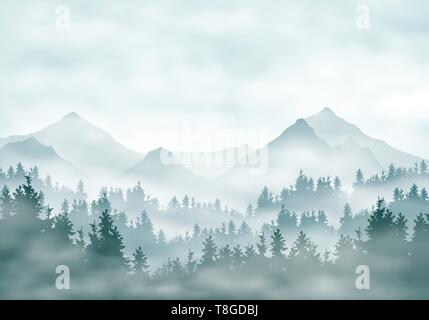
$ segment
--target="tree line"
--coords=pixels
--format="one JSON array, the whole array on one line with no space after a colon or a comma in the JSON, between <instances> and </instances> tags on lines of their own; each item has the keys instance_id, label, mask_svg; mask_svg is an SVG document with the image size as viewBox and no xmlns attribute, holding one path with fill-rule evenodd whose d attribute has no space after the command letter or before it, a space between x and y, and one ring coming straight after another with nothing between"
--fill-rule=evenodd
<instances>
[{"instance_id":1,"label":"tree line","mask_svg":"<svg viewBox=\"0 0 429 320\"><path fill-rule=\"evenodd\" d=\"M0 248L2 284L0 294L7 296L14 291L15 282L10 280L16 268L36 268L39 282L34 286L48 283L55 265L65 264L71 267L77 277L86 281L107 281L109 295L125 286L121 294L125 296L132 295L133 290L142 290L150 296L155 294L144 290L149 288L153 290L167 284L186 290L196 290L211 278L207 275L214 274L220 279L227 279L231 281L244 275L255 280L266 281L284 291L285 285L297 286L301 283L326 277L335 282L343 293L355 292L351 276L355 267L362 264L370 266L380 290L395 281L399 296L401 285L408 284L417 297L427 297L427 286L422 286L429 278L426 271L429 266L427 254L429 246L429 214L421 212L412 220L412 228L408 227L406 213L394 214L383 199L379 199L374 207L368 214L365 225L355 230L346 230L347 220L353 216L349 205L345 205L338 238L333 250L319 251L319 246L300 228L306 217L312 221L326 225L323 213L303 215L299 226L293 213L282 207L274 224L257 235L257 241L252 242L251 229L244 225L241 232L250 234L245 246L237 242L240 233L232 221L216 229L207 229L203 232L196 223L192 237L202 240L200 253L189 249L185 257L172 256L164 261L160 267L150 268L151 257L144 249L145 241L125 253L126 245L117 222L117 216L105 194L94 202L92 220L86 233L82 227L75 228L65 203L58 214L53 215L53 209L44 203L44 194L34 188L31 177L27 175L24 182L11 193L4 187L1 195ZM134 228L140 228L138 233L148 235L153 232L147 213L141 213ZM158 250L163 250L169 242L159 235L155 239ZM207 295L223 292L221 288L215 286L207 290ZM287 229L292 225L298 231L296 239L288 239L294 233ZM216 241L216 234L226 235L221 244ZM35 280L25 279L29 283ZM287 247L287 240L292 244ZM67 253L63 256L58 252Z\"/></svg>"}]
</instances>

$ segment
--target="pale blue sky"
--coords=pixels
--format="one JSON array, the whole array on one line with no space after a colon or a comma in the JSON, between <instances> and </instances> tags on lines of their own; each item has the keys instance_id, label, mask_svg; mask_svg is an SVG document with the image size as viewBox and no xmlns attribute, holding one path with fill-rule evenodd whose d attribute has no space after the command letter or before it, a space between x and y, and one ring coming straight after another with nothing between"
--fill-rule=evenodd
<instances>
[{"instance_id":1,"label":"pale blue sky","mask_svg":"<svg viewBox=\"0 0 429 320\"><path fill-rule=\"evenodd\" d=\"M163 136L162 132L175 130L189 124L195 128L224 129L260 129L267 133L266 140L274 137L298 118L307 116L327 106L368 133L406 151L429 158L429 150L425 150L429 136L427 126L429 115L429 65L427 57L429 50L429 2L422 0L389 0L347 1L295 0L239 1L229 0L207 1L188 0L102 1L45 1L41 4L34 1L1 1L0 20L0 103L1 109L0 136L30 132L55 121L67 112L76 111L94 123L109 130L119 142L142 152L160 145L177 150L177 143ZM362 4L369 5L371 28L365 32L356 29L356 7ZM56 7L62 3L70 8L70 30L56 29ZM200 150L208 146L201 138L193 147Z\"/></svg>"}]
</instances>

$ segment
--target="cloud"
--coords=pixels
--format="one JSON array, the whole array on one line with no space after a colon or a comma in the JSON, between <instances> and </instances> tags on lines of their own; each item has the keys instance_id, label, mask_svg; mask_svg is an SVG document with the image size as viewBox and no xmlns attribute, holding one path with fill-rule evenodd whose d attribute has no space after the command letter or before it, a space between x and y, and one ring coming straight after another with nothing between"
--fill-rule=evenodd
<instances>
[{"instance_id":1,"label":"cloud","mask_svg":"<svg viewBox=\"0 0 429 320\"><path fill-rule=\"evenodd\" d=\"M358 31L355 26L357 1L263 1L219 1L207 3L193 0L177 1L168 0L134 1L120 4L114 1L92 2L83 1L63 2L70 7L71 30L58 30L55 26L57 1L48 1L43 4L27 1L11 4L0 13L2 35L1 49L4 63L0 67L0 82L4 84L0 99L4 115L0 136L35 130L57 119L67 112L76 111L108 130L121 142L140 151L146 151L159 145L175 149L174 145L157 138L165 128L180 128L184 121L203 127L269 129L272 138L296 119L318 111L327 105L368 132L410 152L429 157L417 142L411 145L393 133L417 134L427 138L425 131L412 132L409 127L417 127L428 114L424 109L425 95L417 93L426 90L428 67L424 53L429 45L425 40L429 24L424 14L428 4L424 1L367 1L370 9L371 27L368 31ZM404 113L407 122L394 121ZM413 107L403 106L405 101L412 101ZM414 108L420 108L418 113L409 112ZM205 147L202 142L196 149Z\"/></svg>"}]
</instances>

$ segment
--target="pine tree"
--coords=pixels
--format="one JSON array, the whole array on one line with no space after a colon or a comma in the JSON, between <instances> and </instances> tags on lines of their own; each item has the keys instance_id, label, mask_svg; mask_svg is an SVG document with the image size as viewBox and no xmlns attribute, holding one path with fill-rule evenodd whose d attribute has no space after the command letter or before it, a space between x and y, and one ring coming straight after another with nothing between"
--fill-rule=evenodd
<instances>
[{"instance_id":1,"label":"pine tree","mask_svg":"<svg viewBox=\"0 0 429 320\"><path fill-rule=\"evenodd\" d=\"M421 212L416 218L414 221L415 224L413 230L413 234L412 241L414 246L419 245L424 245L426 249L427 248L427 244L429 240L429 217L424 215Z\"/></svg>"},{"instance_id":2,"label":"pine tree","mask_svg":"<svg viewBox=\"0 0 429 320\"><path fill-rule=\"evenodd\" d=\"M169 209L175 211L173 210L178 210L180 208L179 201L178 201L176 196L175 196L169 201L168 206Z\"/></svg>"},{"instance_id":3,"label":"pine tree","mask_svg":"<svg viewBox=\"0 0 429 320\"><path fill-rule=\"evenodd\" d=\"M364 185L364 177L363 173L361 169L358 169L356 173L356 179L355 177L354 187L357 188L358 188Z\"/></svg>"},{"instance_id":4,"label":"pine tree","mask_svg":"<svg viewBox=\"0 0 429 320\"><path fill-rule=\"evenodd\" d=\"M397 187L394 190L394 192L393 197L394 201L400 201L404 200L404 197L403 190L402 190Z\"/></svg>"},{"instance_id":5,"label":"pine tree","mask_svg":"<svg viewBox=\"0 0 429 320\"><path fill-rule=\"evenodd\" d=\"M395 221L394 222L394 226L395 234L396 238L400 241L406 241L407 237L407 220L403 214L401 213L399 213Z\"/></svg>"},{"instance_id":6,"label":"pine tree","mask_svg":"<svg viewBox=\"0 0 429 320\"><path fill-rule=\"evenodd\" d=\"M266 239L263 233L259 235L258 234L259 242L257 244L258 252L260 256L265 257L266 254L268 249L266 245Z\"/></svg>"},{"instance_id":7,"label":"pine tree","mask_svg":"<svg viewBox=\"0 0 429 320\"><path fill-rule=\"evenodd\" d=\"M135 226L135 230L138 234L142 236L144 242L155 242L155 237L154 228L150 218L145 209L143 212L137 217Z\"/></svg>"},{"instance_id":8,"label":"pine tree","mask_svg":"<svg viewBox=\"0 0 429 320\"><path fill-rule=\"evenodd\" d=\"M182 265L178 257L171 262L171 275L174 279L178 279L184 276L185 274L185 269Z\"/></svg>"},{"instance_id":9,"label":"pine tree","mask_svg":"<svg viewBox=\"0 0 429 320\"><path fill-rule=\"evenodd\" d=\"M282 207L279 213L278 213L276 221L278 226L281 230L292 230L296 228L297 226L297 217L295 213L292 213L286 209L284 205L282 205Z\"/></svg>"},{"instance_id":10,"label":"pine tree","mask_svg":"<svg viewBox=\"0 0 429 320\"><path fill-rule=\"evenodd\" d=\"M335 250L334 254L338 259L339 263L345 262L349 262L353 263L353 261L351 261L351 257L353 256L354 252L354 247L353 240L350 236L341 234L335 246Z\"/></svg>"},{"instance_id":11,"label":"pine tree","mask_svg":"<svg viewBox=\"0 0 429 320\"><path fill-rule=\"evenodd\" d=\"M109 259L108 263L114 268L127 268L127 263L123 251L125 247L123 243L123 239L119 232L117 228L113 223L113 220L107 209L102 212L100 217L100 221L98 225L99 242L99 246L98 253L102 256Z\"/></svg>"},{"instance_id":12,"label":"pine tree","mask_svg":"<svg viewBox=\"0 0 429 320\"><path fill-rule=\"evenodd\" d=\"M286 202L287 202L289 198L291 193L289 189L287 188L283 188L281 191L280 196L280 200L281 204L286 204Z\"/></svg>"},{"instance_id":13,"label":"pine tree","mask_svg":"<svg viewBox=\"0 0 429 320\"><path fill-rule=\"evenodd\" d=\"M148 271L149 266L147 262L147 258L142 249L140 245L135 251L133 254L132 269L133 273L138 276L145 275L149 272Z\"/></svg>"},{"instance_id":14,"label":"pine tree","mask_svg":"<svg viewBox=\"0 0 429 320\"><path fill-rule=\"evenodd\" d=\"M78 237L75 241L76 248L77 247L80 251L80 252L84 253L86 248L86 244L84 234L83 227L82 227L78 230L77 231Z\"/></svg>"},{"instance_id":15,"label":"pine tree","mask_svg":"<svg viewBox=\"0 0 429 320\"><path fill-rule=\"evenodd\" d=\"M89 225L91 230L88 234L90 241L90 246L93 251L98 252L98 250L100 246L100 240L98 236L98 231L97 226L95 221Z\"/></svg>"},{"instance_id":16,"label":"pine tree","mask_svg":"<svg viewBox=\"0 0 429 320\"><path fill-rule=\"evenodd\" d=\"M254 210L252 205L250 204L249 204L246 209L246 217L250 217L254 216Z\"/></svg>"},{"instance_id":17,"label":"pine tree","mask_svg":"<svg viewBox=\"0 0 429 320\"><path fill-rule=\"evenodd\" d=\"M107 192L103 190L101 193L99 198L96 203L96 213L98 216L102 215L104 211L107 211L108 214L110 214L112 210L110 201L109 200L107 194Z\"/></svg>"},{"instance_id":18,"label":"pine tree","mask_svg":"<svg viewBox=\"0 0 429 320\"><path fill-rule=\"evenodd\" d=\"M49 175L47 175L47 176L44 183L46 188L49 190L52 190L53 189L52 180L51 176Z\"/></svg>"},{"instance_id":19,"label":"pine tree","mask_svg":"<svg viewBox=\"0 0 429 320\"><path fill-rule=\"evenodd\" d=\"M392 164L391 163L388 169L388 173L387 178L390 180L394 178L396 174L396 169L394 165Z\"/></svg>"},{"instance_id":20,"label":"pine tree","mask_svg":"<svg viewBox=\"0 0 429 320\"><path fill-rule=\"evenodd\" d=\"M317 251L317 246L311 242L304 232L300 231L297 239L291 249L289 254L289 258L295 262L303 265L308 264L320 264L320 255Z\"/></svg>"},{"instance_id":21,"label":"pine tree","mask_svg":"<svg viewBox=\"0 0 429 320\"><path fill-rule=\"evenodd\" d=\"M331 254L331 252L327 249L326 248L323 255L322 264L325 267L332 265L330 258Z\"/></svg>"},{"instance_id":22,"label":"pine tree","mask_svg":"<svg viewBox=\"0 0 429 320\"><path fill-rule=\"evenodd\" d=\"M19 163L17 164L14 178L17 179L22 179L26 177L26 173L22 163L21 162L17 162Z\"/></svg>"},{"instance_id":23,"label":"pine tree","mask_svg":"<svg viewBox=\"0 0 429 320\"><path fill-rule=\"evenodd\" d=\"M79 200L84 200L84 202L87 198L87 194L85 192L84 184L82 180L81 179L78 183L76 190L76 198Z\"/></svg>"},{"instance_id":24,"label":"pine tree","mask_svg":"<svg viewBox=\"0 0 429 320\"><path fill-rule=\"evenodd\" d=\"M219 250L218 257L219 262L228 267L230 266L233 260L233 252L229 245L228 244L224 246L221 246Z\"/></svg>"},{"instance_id":25,"label":"pine tree","mask_svg":"<svg viewBox=\"0 0 429 320\"><path fill-rule=\"evenodd\" d=\"M257 200L256 210L258 211L262 211L272 209L273 207L273 196L272 194L266 186L265 186L261 192Z\"/></svg>"},{"instance_id":26,"label":"pine tree","mask_svg":"<svg viewBox=\"0 0 429 320\"><path fill-rule=\"evenodd\" d=\"M414 221L415 225L414 226L412 240L410 247L411 260L413 267L413 276L420 282L425 281L422 279L427 279L427 271L429 268L429 262L427 258L428 247L429 239L429 214L419 214Z\"/></svg>"},{"instance_id":27,"label":"pine tree","mask_svg":"<svg viewBox=\"0 0 429 320\"><path fill-rule=\"evenodd\" d=\"M356 234L356 242L355 240L356 249L360 251L362 253L364 250L363 245L364 247L363 234L360 226L355 232Z\"/></svg>"},{"instance_id":28,"label":"pine tree","mask_svg":"<svg viewBox=\"0 0 429 320\"><path fill-rule=\"evenodd\" d=\"M410 189L409 193L407 195L407 199L414 200L418 200L419 198L419 192L418 188L416 184L413 184L411 188Z\"/></svg>"},{"instance_id":29,"label":"pine tree","mask_svg":"<svg viewBox=\"0 0 429 320\"><path fill-rule=\"evenodd\" d=\"M194 256L195 252L189 249L187 257L187 261L185 266L186 270L187 273L190 274L194 273L196 270L197 265L197 261L194 258Z\"/></svg>"},{"instance_id":30,"label":"pine tree","mask_svg":"<svg viewBox=\"0 0 429 320\"><path fill-rule=\"evenodd\" d=\"M195 239L200 237L201 235L201 229L198 223L196 223L193 228L192 238L193 237Z\"/></svg>"},{"instance_id":31,"label":"pine tree","mask_svg":"<svg viewBox=\"0 0 429 320\"><path fill-rule=\"evenodd\" d=\"M285 241L279 229L276 229L274 233L271 237L272 240L271 245L271 249L272 257L275 259L281 259L285 257L283 252L287 249L285 245Z\"/></svg>"},{"instance_id":32,"label":"pine tree","mask_svg":"<svg viewBox=\"0 0 429 320\"><path fill-rule=\"evenodd\" d=\"M420 195L420 199L424 201L427 201L429 199L429 195L426 189L427 188L422 188Z\"/></svg>"},{"instance_id":33,"label":"pine tree","mask_svg":"<svg viewBox=\"0 0 429 320\"><path fill-rule=\"evenodd\" d=\"M337 195L339 195L341 192L342 183L339 177L337 175L334 180L334 190Z\"/></svg>"},{"instance_id":34,"label":"pine tree","mask_svg":"<svg viewBox=\"0 0 429 320\"><path fill-rule=\"evenodd\" d=\"M203 249L203 255L201 261L201 266L212 266L215 264L217 257L217 248L211 235L206 238L206 239L203 244L204 248Z\"/></svg>"},{"instance_id":35,"label":"pine tree","mask_svg":"<svg viewBox=\"0 0 429 320\"><path fill-rule=\"evenodd\" d=\"M325 214L324 210L319 210L317 216L317 222L321 225L326 227L327 225L328 227L328 219L326 213Z\"/></svg>"},{"instance_id":36,"label":"pine tree","mask_svg":"<svg viewBox=\"0 0 429 320\"><path fill-rule=\"evenodd\" d=\"M244 220L239 227L237 231L237 234L240 235L251 235L251 231L252 232L250 227Z\"/></svg>"},{"instance_id":37,"label":"pine tree","mask_svg":"<svg viewBox=\"0 0 429 320\"><path fill-rule=\"evenodd\" d=\"M12 213L13 204L13 200L8 187L5 184L0 195L0 217L1 217L5 219L10 217Z\"/></svg>"},{"instance_id":38,"label":"pine tree","mask_svg":"<svg viewBox=\"0 0 429 320\"><path fill-rule=\"evenodd\" d=\"M383 242L384 242L393 235L394 227L394 215L390 210L386 208L384 199L378 199L376 207L371 214L368 220L368 225L365 230L368 237L367 243L375 250L380 250L383 246Z\"/></svg>"},{"instance_id":39,"label":"pine tree","mask_svg":"<svg viewBox=\"0 0 429 320\"><path fill-rule=\"evenodd\" d=\"M61 206L61 213L64 214L68 214L69 212L69 204L68 200L64 199L64 200Z\"/></svg>"},{"instance_id":40,"label":"pine tree","mask_svg":"<svg viewBox=\"0 0 429 320\"><path fill-rule=\"evenodd\" d=\"M182 208L187 209L189 209L190 204L190 200L188 196L186 195L185 195L182 201Z\"/></svg>"},{"instance_id":41,"label":"pine tree","mask_svg":"<svg viewBox=\"0 0 429 320\"><path fill-rule=\"evenodd\" d=\"M422 175L426 175L428 172L428 167L426 163L427 162L423 160L422 162L421 160L420 167L420 172Z\"/></svg>"},{"instance_id":42,"label":"pine tree","mask_svg":"<svg viewBox=\"0 0 429 320\"><path fill-rule=\"evenodd\" d=\"M8 179L10 180L14 179L15 175L15 172L13 167L11 166L9 166L7 173L7 175L6 173Z\"/></svg>"},{"instance_id":43,"label":"pine tree","mask_svg":"<svg viewBox=\"0 0 429 320\"><path fill-rule=\"evenodd\" d=\"M246 260L251 260L257 257L258 254L257 253L253 245L247 245L245 248L245 253Z\"/></svg>"},{"instance_id":44,"label":"pine tree","mask_svg":"<svg viewBox=\"0 0 429 320\"><path fill-rule=\"evenodd\" d=\"M40 174L38 166L33 166L35 167L30 168L30 170L29 174L32 179L32 181L36 181L40 179Z\"/></svg>"},{"instance_id":45,"label":"pine tree","mask_svg":"<svg viewBox=\"0 0 429 320\"><path fill-rule=\"evenodd\" d=\"M238 268L242 266L244 262L244 256L241 247L238 245L236 245L233 250L232 259L232 263L234 268Z\"/></svg>"},{"instance_id":46,"label":"pine tree","mask_svg":"<svg viewBox=\"0 0 429 320\"><path fill-rule=\"evenodd\" d=\"M340 218L340 227L339 231L341 235L342 234L346 235L351 233L353 228L353 217L352 210L349 204L350 203L346 203L343 210L343 214Z\"/></svg>"},{"instance_id":47,"label":"pine tree","mask_svg":"<svg viewBox=\"0 0 429 320\"><path fill-rule=\"evenodd\" d=\"M42 200L44 195L40 192L36 192L33 187L31 179L29 176L25 176L26 183L19 186L16 190L13 195L14 200L13 203L13 211L20 217L25 217L33 221L39 218L40 213L42 212L43 207Z\"/></svg>"},{"instance_id":48,"label":"pine tree","mask_svg":"<svg viewBox=\"0 0 429 320\"><path fill-rule=\"evenodd\" d=\"M231 219L230 222L228 224L228 235L232 236L236 234L236 227L233 221Z\"/></svg>"},{"instance_id":49,"label":"pine tree","mask_svg":"<svg viewBox=\"0 0 429 320\"><path fill-rule=\"evenodd\" d=\"M65 213L61 213L54 217L54 223L53 230L52 230L57 237L59 241L66 243L70 242L71 244L71 238L75 233L73 230L73 225L69 218L68 213L69 212L63 212Z\"/></svg>"},{"instance_id":50,"label":"pine tree","mask_svg":"<svg viewBox=\"0 0 429 320\"><path fill-rule=\"evenodd\" d=\"M157 241L158 245L160 245L165 246L167 244L167 240L164 232L161 228L158 232L157 237Z\"/></svg>"},{"instance_id":51,"label":"pine tree","mask_svg":"<svg viewBox=\"0 0 429 320\"><path fill-rule=\"evenodd\" d=\"M221 211L221 201L217 198L215 201L214 205L214 209L217 211Z\"/></svg>"}]
</instances>

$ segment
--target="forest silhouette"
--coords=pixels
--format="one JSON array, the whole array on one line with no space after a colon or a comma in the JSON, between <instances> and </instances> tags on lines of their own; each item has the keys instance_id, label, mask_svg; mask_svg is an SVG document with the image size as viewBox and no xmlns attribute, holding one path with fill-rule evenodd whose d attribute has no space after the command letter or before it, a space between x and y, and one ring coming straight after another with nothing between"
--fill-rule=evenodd
<instances>
[{"instance_id":1,"label":"forest silhouette","mask_svg":"<svg viewBox=\"0 0 429 320\"><path fill-rule=\"evenodd\" d=\"M384 298L427 299L429 295L429 199L427 190L412 182L408 190L403 189L404 182L416 181L423 184L429 177L426 162L409 169L390 167L388 172L365 179L361 169L356 172L355 192L373 192L374 206L355 214L339 178L322 177L315 180L300 172L293 186L285 187L277 197L265 186L253 205L249 204L244 215L223 205L218 198L212 203L201 203L186 195L180 202L175 196L164 207L156 199L146 194L140 183L126 191L126 197L121 189L102 189L98 199L89 202L84 183L80 182L75 190L53 184L51 178L41 179L36 166L26 171L21 163L5 172L0 171L0 180L3 185L0 196L0 297L4 299L17 298L48 298L53 299L94 298L120 299L213 298L287 299L304 298L351 298L374 299ZM155 229L150 217L163 214L174 219L188 220L194 222L192 231L168 239L164 231ZM339 225L334 227L324 210L295 212L304 201L316 204L336 203L341 209ZM58 290L55 286L57 265L66 265L71 271L71 290ZM358 290L355 284L357 266L368 266L371 273L371 290ZM375 186L391 187L393 201L389 202L378 196ZM259 229L255 230L249 225L254 221L265 217L266 212L275 214L275 219L264 221ZM334 244L330 246L319 243L328 238ZM199 226L207 218L209 226ZM134 213L135 219L130 219L129 212ZM219 225L209 225L214 221Z\"/></svg>"}]
</instances>

